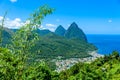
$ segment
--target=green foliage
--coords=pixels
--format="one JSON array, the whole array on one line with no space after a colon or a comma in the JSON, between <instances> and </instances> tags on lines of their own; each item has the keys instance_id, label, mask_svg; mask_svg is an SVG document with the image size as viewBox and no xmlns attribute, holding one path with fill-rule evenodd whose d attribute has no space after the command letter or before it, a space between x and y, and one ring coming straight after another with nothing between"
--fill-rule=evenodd
<instances>
[{"instance_id":1,"label":"green foliage","mask_svg":"<svg viewBox=\"0 0 120 80\"><path fill-rule=\"evenodd\" d=\"M27 67L28 68L25 73L25 77L24 75L25 79L26 80L39 80L37 79L42 80L51 80L52 76L50 69L48 68L44 62L40 62L42 63L37 63L37 64L33 66Z\"/></svg>"},{"instance_id":2,"label":"green foliage","mask_svg":"<svg viewBox=\"0 0 120 80\"><path fill-rule=\"evenodd\" d=\"M0 79L2 80L3 79L8 80L9 79L13 79L12 76L13 78L15 74L14 73L14 69L15 71L14 66L16 67L17 66L13 64L16 64L13 62L17 61L13 59L16 59L14 55L12 54L11 53L8 49L2 48L0 48ZM13 73L12 74L12 72L13 72Z\"/></svg>"},{"instance_id":3,"label":"green foliage","mask_svg":"<svg viewBox=\"0 0 120 80\"><path fill-rule=\"evenodd\" d=\"M3 30L5 18L7 14L7 13L6 11L3 17L2 21L0 25L0 45L2 48L3 44L3 37L2 39L3 35Z\"/></svg>"},{"instance_id":4,"label":"green foliage","mask_svg":"<svg viewBox=\"0 0 120 80\"><path fill-rule=\"evenodd\" d=\"M0 80L11 80L9 79L14 80L22 80L20 79L25 80L38 80L36 79L43 80L51 80L52 74L51 75L51 70L48 68L44 62L37 63L33 63L35 64L31 66L28 66L25 64L24 63L21 59L20 56L16 56L16 55L11 53L11 51L5 48L0 48Z\"/></svg>"},{"instance_id":5,"label":"green foliage","mask_svg":"<svg viewBox=\"0 0 120 80\"><path fill-rule=\"evenodd\" d=\"M26 24L21 28L21 29L16 32L15 33L12 37L12 44L8 45L7 48L1 48L0 46L0 80L39 80L51 80L51 70L42 62L37 64L36 62L30 65L28 61L29 61L29 56L31 56L30 53L31 53L30 50L34 45L35 42L39 40L38 35L36 34L31 33L40 26L38 25L41 25L41 22L43 19L47 14L51 14L53 11L53 9L48 7L49 6L45 5L41 7L34 13L32 14L31 18L27 19L31 22ZM2 30L4 26L4 21L5 17L4 17L2 22L1 29ZM1 30L0 40L1 38L1 44L3 44L2 39L3 30L2 32ZM34 64L36 63L37 65Z\"/></svg>"},{"instance_id":6,"label":"green foliage","mask_svg":"<svg viewBox=\"0 0 120 80\"><path fill-rule=\"evenodd\" d=\"M29 25L35 28L41 27L40 26L42 21L46 15L50 14L55 10L53 8L49 8L49 6L47 5L45 5L39 8L32 14L31 13L32 16L28 19L30 22L30 24Z\"/></svg>"},{"instance_id":7,"label":"green foliage","mask_svg":"<svg viewBox=\"0 0 120 80\"><path fill-rule=\"evenodd\" d=\"M120 63L119 59L120 57L119 55L118 57L119 53L115 51L111 54L112 55L106 56L102 58L99 58L91 63L87 64L89 63L80 63L76 64L72 67L69 69L65 71L60 73L60 80L119 80L120 78L120 71L119 73L120 69ZM105 58L107 57L107 61Z\"/></svg>"}]
</instances>

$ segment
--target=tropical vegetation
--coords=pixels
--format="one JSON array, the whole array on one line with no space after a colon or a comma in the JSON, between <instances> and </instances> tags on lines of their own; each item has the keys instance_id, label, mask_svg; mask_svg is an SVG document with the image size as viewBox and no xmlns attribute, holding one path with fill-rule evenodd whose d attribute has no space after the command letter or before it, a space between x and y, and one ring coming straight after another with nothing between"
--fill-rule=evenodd
<instances>
[{"instance_id":1,"label":"tropical vegetation","mask_svg":"<svg viewBox=\"0 0 120 80\"><path fill-rule=\"evenodd\" d=\"M30 18L28 18L29 23L26 24L14 33L11 32L10 34L6 33L8 34L6 35L10 35L10 42L4 42L5 38L6 40L8 38L3 36L6 32L4 30L4 22L6 15L7 14L5 14L1 24L0 27L0 80L120 80L120 56L118 52L114 51L111 55L107 55L103 57L99 58L92 62L87 63L79 62L69 69L62 71L59 73L52 70L46 65L50 64L45 63L43 59L39 58L41 60L34 60L35 57L36 59L36 55L43 58L44 57L46 58L51 55L54 57L59 54L65 57L68 55L67 57L75 56L76 58L78 55L79 57L81 56L77 54L77 56L76 55L71 53L77 52L74 48L82 50L79 53L82 51L84 52L87 50L85 49L92 50L95 49L93 45L92 47L94 48L90 49L89 46L91 46L91 45L80 39L74 39L76 38L68 39L64 38L61 36L56 36L55 34L51 33L47 35L42 38L36 33L34 33L34 30L37 30L41 24L42 21L46 15L50 14L55 10L46 5L44 5L36 10L32 15ZM60 54L60 51L64 52L64 51L68 52L70 51L70 53L69 54ZM36 49L36 52L33 50L40 47L44 49L44 50ZM66 50L62 49L61 47L64 47L69 50ZM36 44L38 44L38 42L42 45L37 45L39 47L36 47ZM84 48L79 48L78 46L82 46ZM70 49L73 49L73 52L71 52ZM58 52L55 55L54 52ZM55 46L51 48L50 46ZM67 47L70 46L71 46L71 48ZM90 56L88 55L86 54L86 56ZM85 57L85 55L83 56L81 55L83 57ZM42 51L46 51L47 52L44 52ZM51 42L54 41L54 43ZM52 53L53 51L53 54L50 54ZM77 42L79 43L74 43ZM86 46L87 44L87 48Z\"/></svg>"}]
</instances>

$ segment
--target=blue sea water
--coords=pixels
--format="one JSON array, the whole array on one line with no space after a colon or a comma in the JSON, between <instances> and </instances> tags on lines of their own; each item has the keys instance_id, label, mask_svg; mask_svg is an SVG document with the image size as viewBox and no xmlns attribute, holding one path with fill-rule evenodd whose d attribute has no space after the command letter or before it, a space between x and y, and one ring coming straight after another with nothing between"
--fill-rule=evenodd
<instances>
[{"instance_id":1,"label":"blue sea water","mask_svg":"<svg viewBox=\"0 0 120 80\"><path fill-rule=\"evenodd\" d=\"M120 35L101 35L97 34L99 35L95 34L88 34L87 37L89 43L93 43L98 49L98 53L101 54L107 54L105 55L112 53L110 52L116 51L120 52Z\"/></svg>"}]
</instances>

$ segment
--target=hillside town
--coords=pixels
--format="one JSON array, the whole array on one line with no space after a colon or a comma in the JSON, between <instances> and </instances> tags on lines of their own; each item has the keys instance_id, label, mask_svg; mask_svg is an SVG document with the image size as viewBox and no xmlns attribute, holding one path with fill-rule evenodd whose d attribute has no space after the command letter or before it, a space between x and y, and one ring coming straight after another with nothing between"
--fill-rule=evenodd
<instances>
[{"instance_id":1,"label":"hillside town","mask_svg":"<svg viewBox=\"0 0 120 80\"><path fill-rule=\"evenodd\" d=\"M63 60L57 59L59 60L52 60L57 62L54 63L56 63L57 69L55 71L59 72L64 70L68 69L77 63L82 62L90 63L91 62L100 57L102 57L104 56L95 52L97 51L92 51L94 52L88 53L92 56L91 57L83 58L72 58Z\"/></svg>"}]
</instances>

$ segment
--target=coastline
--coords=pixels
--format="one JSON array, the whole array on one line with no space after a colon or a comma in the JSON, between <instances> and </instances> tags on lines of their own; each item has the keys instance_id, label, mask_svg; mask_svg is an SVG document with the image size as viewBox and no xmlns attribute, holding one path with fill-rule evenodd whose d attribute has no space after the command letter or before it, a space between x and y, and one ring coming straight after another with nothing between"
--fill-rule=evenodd
<instances>
[{"instance_id":1,"label":"coastline","mask_svg":"<svg viewBox=\"0 0 120 80\"><path fill-rule=\"evenodd\" d=\"M104 55L98 53L98 51L94 51L87 53L89 54L95 59L96 59L100 57L104 57Z\"/></svg>"},{"instance_id":2,"label":"coastline","mask_svg":"<svg viewBox=\"0 0 120 80\"><path fill-rule=\"evenodd\" d=\"M98 53L96 52L98 51L91 51L93 52L89 52L87 53L91 55L91 57L81 58L72 58L64 60L53 60L56 61L55 63L57 67L58 68L54 71L60 72L70 68L71 67L77 63L82 62L90 63L91 62L98 58L103 57L105 56Z\"/></svg>"}]
</instances>

